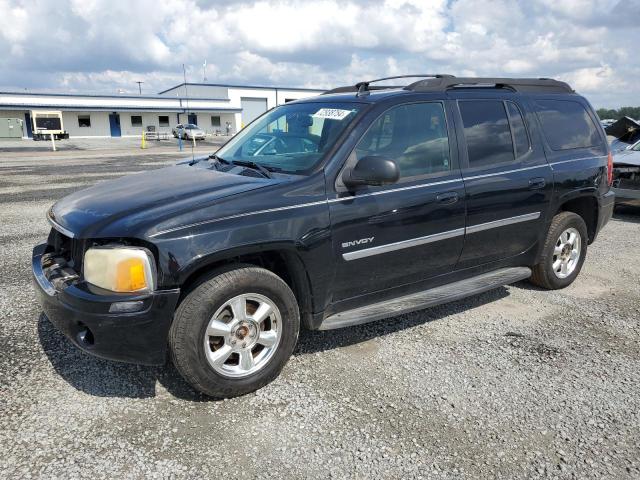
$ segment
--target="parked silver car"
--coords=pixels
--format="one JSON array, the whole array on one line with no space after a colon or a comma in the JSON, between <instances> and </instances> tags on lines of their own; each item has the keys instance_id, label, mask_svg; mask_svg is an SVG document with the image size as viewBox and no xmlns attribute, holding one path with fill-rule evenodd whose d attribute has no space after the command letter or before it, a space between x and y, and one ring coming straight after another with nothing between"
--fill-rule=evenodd
<instances>
[{"instance_id":1,"label":"parked silver car","mask_svg":"<svg viewBox=\"0 0 640 480\"><path fill-rule=\"evenodd\" d=\"M177 138L181 138L187 140L191 140L195 138L197 140L204 140L206 137L206 132L194 124L177 124L172 130L173 135Z\"/></svg>"},{"instance_id":2,"label":"parked silver car","mask_svg":"<svg viewBox=\"0 0 640 480\"><path fill-rule=\"evenodd\" d=\"M640 140L634 144L629 146L622 151L614 152L613 161L613 186L616 196L616 203L622 203L640 206Z\"/></svg>"}]
</instances>

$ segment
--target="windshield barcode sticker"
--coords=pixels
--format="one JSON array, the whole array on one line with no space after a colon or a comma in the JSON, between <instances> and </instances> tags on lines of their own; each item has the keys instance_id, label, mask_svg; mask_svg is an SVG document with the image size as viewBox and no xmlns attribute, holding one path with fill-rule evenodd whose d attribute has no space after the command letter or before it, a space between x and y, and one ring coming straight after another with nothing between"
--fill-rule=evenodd
<instances>
[{"instance_id":1,"label":"windshield barcode sticker","mask_svg":"<svg viewBox=\"0 0 640 480\"><path fill-rule=\"evenodd\" d=\"M342 120L349 115L353 111L349 110L337 109L326 108L322 108L312 115L313 117L331 119Z\"/></svg>"}]
</instances>

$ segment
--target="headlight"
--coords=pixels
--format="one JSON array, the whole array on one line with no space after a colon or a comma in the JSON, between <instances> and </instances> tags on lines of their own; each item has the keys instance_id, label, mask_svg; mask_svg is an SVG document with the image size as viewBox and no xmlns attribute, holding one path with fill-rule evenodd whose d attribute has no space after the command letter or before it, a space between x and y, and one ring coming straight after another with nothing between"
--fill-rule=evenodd
<instances>
[{"instance_id":1,"label":"headlight","mask_svg":"<svg viewBox=\"0 0 640 480\"><path fill-rule=\"evenodd\" d=\"M104 289L116 292L147 292L155 289L155 278L152 258L150 252L144 248L126 247L107 247L90 248L86 252L84 258L84 278L87 282Z\"/></svg>"}]
</instances>

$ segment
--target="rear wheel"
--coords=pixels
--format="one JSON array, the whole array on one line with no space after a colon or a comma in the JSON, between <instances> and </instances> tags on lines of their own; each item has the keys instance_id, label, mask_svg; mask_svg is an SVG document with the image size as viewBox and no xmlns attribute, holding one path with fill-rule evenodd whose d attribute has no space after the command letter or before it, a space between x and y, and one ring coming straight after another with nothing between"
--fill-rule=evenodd
<instances>
[{"instance_id":1,"label":"rear wheel","mask_svg":"<svg viewBox=\"0 0 640 480\"><path fill-rule=\"evenodd\" d=\"M292 353L297 342L300 321L297 303L291 290L285 282L270 271L261 268L246 266L218 273L201 283L188 294L177 309L170 333L169 341L174 364L186 381L199 391L214 397L233 397L255 391L276 378Z\"/></svg>"},{"instance_id":2,"label":"rear wheel","mask_svg":"<svg viewBox=\"0 0 640 480\"><path fill-rule=\"evenodd\" d=\"M544 288L553 289L563 288L571 284L579 274L586 256L588 240L587 228L583 218L572 212L561 212L553 218L543 248L539 263L533 267L533 273L531 277L531 282Z\"/></svg>"}]
</instances>

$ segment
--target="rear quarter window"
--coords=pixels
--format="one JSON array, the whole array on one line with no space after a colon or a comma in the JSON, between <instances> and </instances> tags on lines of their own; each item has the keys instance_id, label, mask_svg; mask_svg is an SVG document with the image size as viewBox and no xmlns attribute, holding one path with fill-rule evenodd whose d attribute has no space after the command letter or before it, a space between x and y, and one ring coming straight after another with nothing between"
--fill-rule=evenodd
<instances>
[{"instance_id":1,"label":"rear quarter window","mask_svg":"<svg viewBox=\"0 0 640 480\"><path fill-rule=\"evenodd\" d=\"M587 148L600 145L602 141L599 130L583 105L579 102L567 100L537 100L535 103L538 116L546 139L550 147L554 150L565 150L581 148Z\"/></svg>"}]
</instances>

